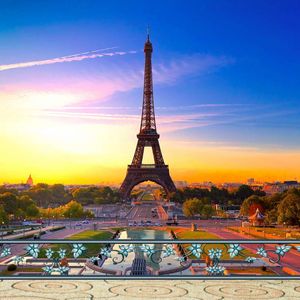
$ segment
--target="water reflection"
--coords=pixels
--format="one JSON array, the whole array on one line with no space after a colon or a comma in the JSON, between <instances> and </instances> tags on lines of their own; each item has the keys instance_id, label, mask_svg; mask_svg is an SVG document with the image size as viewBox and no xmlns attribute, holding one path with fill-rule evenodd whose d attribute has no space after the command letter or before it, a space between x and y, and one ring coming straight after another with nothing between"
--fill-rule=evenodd
<instances>
[{"instance_id":1,"label":"water reflection","mask_svg":"<svg viewBox=\"0 0 300 300\"><path fill-rule=\"evenodd\" d=\"M170 239L169 235L166 231L154 230L127 230L121 232L120 239L130 239L134 240L143 239L151 240L151 239L155 240L164 239ZM140 248L141 244L133 244L134 246L134 252L135 258L144 258L146 261L147 266L152 268L152 269L156 271L160 269L159 263L156 263L151 260ZM162 244L149 244L150 246L154 246L154 249L156 253L152 256L154 261L159 261L161 256L161 251L164 245Z\"/></svg>"}]
</instances>

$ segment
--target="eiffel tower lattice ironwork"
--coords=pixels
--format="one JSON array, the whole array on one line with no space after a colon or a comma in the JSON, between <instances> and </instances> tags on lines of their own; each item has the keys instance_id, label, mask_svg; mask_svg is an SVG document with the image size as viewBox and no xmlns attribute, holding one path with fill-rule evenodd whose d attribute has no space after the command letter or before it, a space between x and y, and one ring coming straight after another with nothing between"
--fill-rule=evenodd
<instances>
[{"instance_id":1,"label":"eiffel tower lattice ironwork","mask_svg":"<svg viewBox=\"0 0 300 300\"><path fill-rule=\"evenodd\" d=\"M164 162L159 143L159 134L157 133L156 126L154 109L153 92L152 67L152 63L151 61L153 48L149 38L149 33L144 47L145 59L144 82L143 104L140 128L140 132L137 136L138 140L132 163L128 167L126 176L120 188L120 193L125 199L129 198L131 191L135 185L148 180L156 183L163 187L167 195L168 196L177 190L171 178L168 166ZM154 164L142 164L145 147L152 147L152 149L154 160Z\"/></svg>"}]
</instances>

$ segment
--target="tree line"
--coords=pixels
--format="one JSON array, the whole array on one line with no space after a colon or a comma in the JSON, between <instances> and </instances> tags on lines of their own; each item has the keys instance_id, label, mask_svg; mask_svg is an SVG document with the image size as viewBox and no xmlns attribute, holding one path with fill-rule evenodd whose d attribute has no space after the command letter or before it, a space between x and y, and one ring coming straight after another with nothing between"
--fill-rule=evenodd
<instances>
[{"instance_id":1,"label":"tree line","mask_svg":"<svg viewBox=\"0 0 300 300\"><path fill-rule=\"evenodd\" d=\"M70 190L66 190L64 185L60 184L49 185L42 183L38 183L38 184L25 191L19 191L15 189L9 189L4 186L0 186L0 224L7 223L9 219L22 220L26 218L31 219L48 215L55 216L63 215L66 217L80 217L85 216L83 212L83 206L93 204L97 204L116 203L120 201L119 193L109 187L93 187L75 188Z\"/></svg>"},{"instance_id":2,"label":"tree line","mask_svg":"<svg viewBox=\"0 0 300 300\"><path fill-rule=\"evenodd\" d=\"M174 202L181 203L183 204L186 200L195 198L200 199L206 199L205 202L212 204L218 204L223 206L230 205L241 205L245 199L253 195L261 196L265 196L264 192L260 190L253 190L250 186L246 185L242 185L236 190L231 192L224 188L220 189L214 186L210 189L197 188L193 188L187 187L182 189L178 189L171 197L170 200Z\"/></svg>"},{"instance_id":3,"label":"tree line","mask_svg":"<svg viewBox=\"0 0 300 300\"><path fill-rule=\"evenodd\" d=\"M300 225L300 189L293 188L286 191L282 193L278 193L268 196L261 196L253 195L244 200L242 204L240 212L242 215L249 216L255 213L257 207L265 216L265 220L266 224L274 224L272 223L291 225Z\"/></svg>"},{"instance_id":4,"label":"tree line","mask_svg":"<svg viewBox=\"0 0 300 300\"><path fill-rule=\"evenodd\" d=\"M229 200L222 203L221 198L212 197L212 194L197 190L189 189L182 194L187 197L191 195L197 195L198 197L189 198L183 201L183 213L188 217L199 215L203 218L209 218L214 215L217 216L226 217L226 213L222 209L216 210L213 205L214 203L221 204L227 203L227 205L232 204L241 203L240 211L240 215L247 217L253 215L257 209L265 216L265 225L276 224L283 224L296 226L300 226L300 189L290 189L281 193L277 193L272 195L267 195L242 187L243 188L232 193L233 197L227 199ZM199 193L203 196L202 197L198 195Z\"/></svg>"}]
</instances>

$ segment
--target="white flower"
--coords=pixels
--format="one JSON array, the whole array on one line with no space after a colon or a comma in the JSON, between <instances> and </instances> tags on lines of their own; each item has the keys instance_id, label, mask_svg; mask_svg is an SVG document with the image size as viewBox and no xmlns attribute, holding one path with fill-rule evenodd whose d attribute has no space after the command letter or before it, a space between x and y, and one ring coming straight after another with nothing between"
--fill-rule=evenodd
<instances>
[{"instance_id":1,"label":"white flower","mask_svg":"<svg viewBox=\"0 0 300 300\"><path fill-rule=\"evenodd\" d=\"M119 248L120 250L118 251L126 257L127 257L130 252L133 252L133 245L129 245L131 244L127 245L120 245Z\"/></svg>"},{"instance_id":2,"label":"white flower","mask_svg":"<svg viewBox=\"0 0 300 300\"><path fill-rule=\"evenodd\" d=\"M54 252L50 247L48 250L47 248L45 254L48 259L51 259Z\"/></svg>"},{"instance_id":3,"label":"white flower","mask_svg":"<svg viewBox=\"0 0 300 300\"><path fill-rule=\"evenodd\" d=\"M267 257L267 253L265 249L263 248L265 247L261 247L257 248L257 254L263 256L263 257Z\"/></svg>"},{"instance_id":4,"label":"white flower","mask_svg":"<svg viewBox=\"0 0 300 300\"><path fill-rule=\"evenodd\" d=\"M180 262L185 262L185 258L186 259L184 256L180 256L175 259Z\"/></svg>"},{"instance_id":5,"label":"white flower","mask_svg":"<svg viewBox=\"0 0 300 300\"><path fill-rule=\"evenodd\" d=\"M90 257L88 260L93 263L99 260L101 260L97 257Z\"/></svg>"},{"instance_id":6,"label":"white flower","mask_svg":"<svg viewBox=\"0 0 300 300\"><path fill-rule=\"evenodd\" d=\"M66 257L66 249L64 249L60 248L57 252L60 258L62 259Z\"/></svg>"},{"instance_id":7,"label":"white flower","mask_svg":"<svg viewBox=\"0 0 300 300\"><path fill-rule=\"evenodd\" d=\"M162 252L162 257L165 258L175 254L173 247L171 245L167 245L163 251Z\"/></svg>"},{"instance_id":8,"label":"white flower","mask_svg":"<svg viewBox=\"0 0 300 300\"><path fill-rule=\"evenodd\" d=\"M229 245L230 249L229 247L228 252L231 258L232 258L238 255L242 249L242 247L238 244L231 244Z\"/></svg>"},{"instance_id":9,"label":"white flower","mask_svg":"<svg viewBox=\"0 0 300 300\"><path fill-rule=\"evenodd\" d=\"M153 254L155 253L154 246L144 245L144 243L141 247L140 245L140 248L148 257Z\"/></svg>"},{"instance_id":10,"label":"white flower","mask_svg":"<svg viewBox=\"0 0 300 300\"><path fill-rule=\"evenodd\" d=\"M39 245L35 244L29 244L25 249L32 257L37 258L39 254L40 248L39 250Z\"/></svg>"},{"instance_id":11,"label":"white flower","mask_svg":"<svg viewBox=\"0 0 300 300\"><path fill-rule=\"evenodd\" d=\"M282 245L280 246L276 246L276 250L275 252L281 256L284 256L286 252L287 253L291 248L291 246L286 245Z\"/></svg>"},{"instance_id":12,"label":"white flower","mask_svg":"<svg viewBox=\"0 0 300 300\"><path fill-rule=\"evenodd\" d=\"M15 256L13 259L13 260L18 266L19 263L24 261L24 257L20 256Z\"/></svg>"},{"instance_id":13,"label":"white flower","mask_svg":"<svg viewBox=\"0 0 300 300\"><path fill-rule=\"evenodd\" d=\"M7 256L11 254L11 249L7 247L5 247L2 251L0 255L1 258Z\"/></svg>"},{"instance_id":14,"label":"white flower","mask_svg":"<svg viewBox=\"0 0 300 300\"><path fill-rule=\"evenodd\" d=\"M188 247L188 248L195 257L200 258L201 255L203 251L201 247L201 244L192 244L192 245Z\"/></svg>"},{"instance_id":15,"label":"white flower","mask_svg":"<svg viewBox=\"0 0 300 300\"><path fill-rule=\"evenodd\" d=\"M63 266L59 266L57 269L60 274L61 275L67 273L68 273L69 269L69 267Z\"/></svg>"},{"instance_id":16,"label":"white flower","mask_svg":"<svg viewBox=\"0 0 300 300\"><path fill-rule=\"evenodd\" d=\"M209 249L208 252L210 258L212 259L217 258L215 259L220 259L222 255L222 249L215 248L217 249L211 248L213 249Z\"/></svg>"},{"instance_id":17,"label":"white flower","mask_svg":"<svg viewBox=\"0 0 300 300\"><path fill-rule=\"evenodd\" d=\"M100 254L110 258L111 256L111 250L109 248L105 247L105 248L100 249Z\"/></svg>"},{"instance_id":18,"label":"white flower","mask_svg":"<svg viewBox=\"0 0 300 300\"><path fill-rule=\"evenodd\" d=\"M205 268L209 275L223 275L225 270L226 269L222 266L220 266L216 264L215 264L211 266L209 266Z\"/></svg>"},{"instance_id":19,"label":"white flower","mask_svg":"<svg viewBox=\"0 0 300 300\"><path fill-rule=\"evenodd\" d=\"M51 275L52 271L53 271L53 267L51 266L46 266L41 269L45 270L43 271L49 275Z\"/></svg>"},{"instance_id":20,"label":"white flower","mask_svg":"<svg viewBox=\"0 0 300 300\"><path fill-rule=\"evenodd\" d=\"M84 247L83 244L73 244L73 248L72 251L74 258L78 258L86 249L85 245Z\"/></svg>"},{"instance_id":21,"label":"white flower","mask_svg":"<svg viewBox=\"0 0 300 300\"><path fill-rule=\"evenodd\" d=\"M244 260L248 263L252 263L258 258L254 257L248 257Z\"/></svg>"}]
</instances>

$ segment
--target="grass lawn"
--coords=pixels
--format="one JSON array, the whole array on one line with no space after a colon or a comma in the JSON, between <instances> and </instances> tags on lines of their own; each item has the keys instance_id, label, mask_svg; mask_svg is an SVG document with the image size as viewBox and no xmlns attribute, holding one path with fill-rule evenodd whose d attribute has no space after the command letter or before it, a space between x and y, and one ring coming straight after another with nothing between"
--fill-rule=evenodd
<instances>
[{"instance_id":1,"label":"grass lawn","mask_svg":"<svg viewBox=\"0 0 300 300\"><path fill-rule=\"evenodd\" d=\"M187 231L182 231L177 233L177 237L180 239L220 239L220 238L213 234L208 232L199 230L200 231L195 231L185 230Z\"/></svg>"},{"instance_id":2,"label":"grass lawn","mask_svg":"<svg viewBox=\"0 0 300 300\"><path fill-rule=\"evenodd\" d=\"M187 231L182 231L177 233L177 237L180 239L193 239L197 240L214 239L220 240L221 239L217 236L211 233L204 231L195 231L185 230ZM231 258L227 252L227 249L225 245L221 244L207 244L204 249L207 254L208 250L212 248L218 248L223 250L222 260L233 259L234 259L240 260L244 258L241 256L237 256L233 258ZM246 249L245 248L242 252L246 257L249 256L258 257L258 255L253 253ZM191 244L187 244L184 246L188 246ZM203 241L203 244L205 244L205 241ZM203 258L203 254L202 257L200 258ZM196 257L191 257L194 258Z\"/></svg>"},{"instance_id":3,"label":"grass lawn","mask_svg":"<svg viewBox=\"0 0 300 300\"><path fill-rule=\"evenodd\" d=\"M110 240L113 235L114 234L110 231L106 231L104 230L98 231L87 230L73 235L67 238L69 240L100 240L105 239ZM96 244L87 244L84 246L88 249L79 257L90 257L95 256L99 253L99 249L104 246L100 242ZM53 244L50 248L55 251L59 250L60 248L68 250L67 251L67 257L71 258L73 256L71 252L72 248L72 244ZM41 249L39 256L41 258L45 258L45 249Z\"/></svg>"},{"instance_id":4,"label":"grass lawn","mask_svg":"<svg viewBox=\"0 0 300 300\"><path fill-rule=\"evenodd\" d=\"M251 236L260 238L264 237L264 231L266 234L270 234L274 235L273 239L280 238L294 238L299 239L300 237L300 230L298 229L281 228L265 227L256 227L244 228L238 227L234 226L236 227L228 227L228 229L233 230L231 231L240 232L243 228L243 232L247 234L250 234ZM288 233L288 236L286 236L286 233ZM268 236L265 237L268 238Z\"/></svg>"},{"instance_id":5,"label":"grass lawn","mask_svg":"<svg viewBox=\"0 0 300 300\"><path fill-rule=\"evenodd\" d=\"M72 240L94 240L109 239L113 236L112 232L103 230L100 231L86 230L73 235L67 238L67 239Z\"/></svg>"},{"instance_id":6,"label":"grass lawn","mask_svg":"<svg viewBox=\"0 0 300 300\"><path fill-rule=\"evenodd\" d=\"M146 193L142 198L142 200L154 200L154 198L152 194L148 193Z\"/></svg>"}]
</instances>

